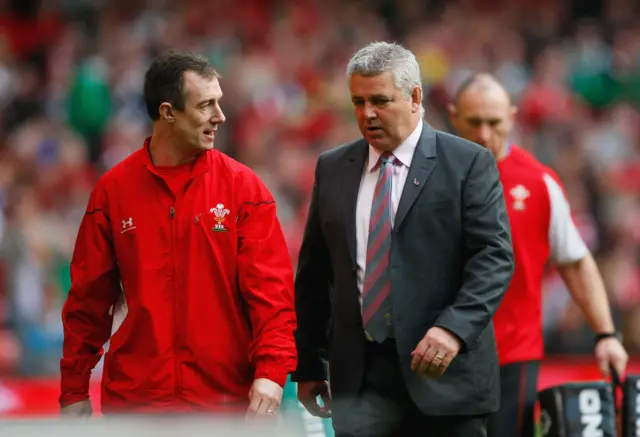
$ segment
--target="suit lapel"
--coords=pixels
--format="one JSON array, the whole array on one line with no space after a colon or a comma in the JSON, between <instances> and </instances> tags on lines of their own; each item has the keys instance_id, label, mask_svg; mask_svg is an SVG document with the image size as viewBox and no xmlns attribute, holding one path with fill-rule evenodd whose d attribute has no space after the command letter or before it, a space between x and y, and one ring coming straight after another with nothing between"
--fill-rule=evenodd
<instances>
[{"instance_id":1,"label":"suit lapel","mask_svg":"<svg viewBox=\"0 0 640 437\"><path fill-rule=\"evenodd\" d=\"M419 194L424 187L436 164L436 154L435 133L433 129L425 123L422 130L421 136L414 153L407 178L402 193L396 214L393 232L398 232L407 214L416 200Z\"/></svg>"},{"instance_id":2,"label":"suit lapel","mask_svg":"<svg viewBox=\"0 0 640 437\"><path fill-rule=\"evenodd\" d=\"M356 233L356 215L357 199L359 188L366 159L368 155L368 146L364 140L360 140L355 143L347 155L344 165L344 170L341 178L341 183L339 189L343 192L342 201L343 218L346 229L346 235L348 242L348 246L352 261L355 265L357 257L356 246L357 248Z\"/></svg>"}]
</instances>

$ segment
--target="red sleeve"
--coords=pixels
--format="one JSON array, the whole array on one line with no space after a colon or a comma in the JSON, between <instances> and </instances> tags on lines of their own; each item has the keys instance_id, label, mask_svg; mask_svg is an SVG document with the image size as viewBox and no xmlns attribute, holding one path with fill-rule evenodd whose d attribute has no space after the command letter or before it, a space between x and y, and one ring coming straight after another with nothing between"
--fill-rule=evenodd
<instances>
[{"instance_id":1,"label":"red sleeve","mask_svg":"<svg viewBox=\"0 0 640 437\"><path fill-rule=\"evenodd\" d=\"M276 204L269 190L254 176L254 180L245 192L245 200L240 207L238 219L238 236L239 240L238 257L239 285L247 305L253 333L253 339L249 353L249 359L256 369L255 378L266 378L284 386L288 375L297 366L297 356L293 333L296 327L293 285L293 271L281 225L276 214Z\"/></svg>"},{"instance_id":2,"label":"red sleeve","mask_svg":"<svg viewBox=\"0 0 640 437\"><path fill-rule=\"evenodd\" d=\"M105 209L106 203L103 190L98 187L92 194L79 230L71 263L71 287L62 311L62 318L64 333L63 356L60 363L61 379L61 391L60 402L62 406L88 399L90 373L102 356L103 346L110 337L112 322L112 307L118 299L121 289L118 271L114 253L111 226Z\"/></svg>"}]
</instances>

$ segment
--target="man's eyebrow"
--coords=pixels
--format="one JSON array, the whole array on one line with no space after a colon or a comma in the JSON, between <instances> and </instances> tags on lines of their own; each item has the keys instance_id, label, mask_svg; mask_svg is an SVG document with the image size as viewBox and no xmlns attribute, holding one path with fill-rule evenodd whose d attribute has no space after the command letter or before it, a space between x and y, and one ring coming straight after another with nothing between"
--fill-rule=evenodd
<instances>
[{"instance_id":1,"label":"man's eyebrow","mask_svg":"<svg viewBox=\"0 0 640 437\"><path fill-rule=\"evenodd\" d=\"M465 120L474 121L478 121L491 123L500 122L502 119L499 117L485 117L477 116L473 115L475 116L470 116L464 117L467 119Z\"/></svg>"},{"instance_id":2,"label":"man's eyebrow","mask_svg":"<svg viewBox=\"0 0 640 437\"><path fill-rule=\"evenodd\" d=\"M375 94L368 97L369 100L376 99L389 99L390 97L386 95L379 94ZM363 98L365 97L361 96L354 95L353 97L352 95L352 100L361 99L365 99Z\"/></svg>"},{"instance_id":3,"label":"man's eyebrow","mask_svg":"<svg viewBox=\"0 0 640 437\"><path fill-rule=\"evenodd\" d=\"M218 98L213 97L205 99L202 100L197 103L198 106L204 104L204 103L208 103L214 101L219 100L222 98L223 94L220 94Z\"/></svg>"}]
</instances>

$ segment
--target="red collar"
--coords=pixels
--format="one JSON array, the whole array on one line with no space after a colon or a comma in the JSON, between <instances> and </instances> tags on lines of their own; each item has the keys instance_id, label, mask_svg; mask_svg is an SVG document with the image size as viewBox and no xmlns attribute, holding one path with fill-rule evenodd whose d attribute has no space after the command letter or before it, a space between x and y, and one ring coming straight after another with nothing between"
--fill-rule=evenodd
<instances>
[{"instance_id":1,"label":"red collar","mask_svg":"<svg viewBox=\"0 0 640 437\"><path fill-rule=\"evenodd\" d=\"M210 163L213 158L213 154L218 152L214 150L206 151L197 157L192 172L192 177L198 176L209 172L210 168ZM144 165L149 171L158 176L161 176L156 170L151 159L149 148L152 137L150 136L145 139L142 154L142 161Z\"/></svg>"}]
</instances>

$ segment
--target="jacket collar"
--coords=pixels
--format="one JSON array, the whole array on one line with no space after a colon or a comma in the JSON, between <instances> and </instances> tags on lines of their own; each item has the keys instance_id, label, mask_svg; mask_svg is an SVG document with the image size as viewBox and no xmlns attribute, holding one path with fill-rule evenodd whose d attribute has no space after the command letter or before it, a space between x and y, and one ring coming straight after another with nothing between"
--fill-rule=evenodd
<instances>
[{"instance_id":1,"label":"jacket collar","mask_svg":"<svg viewBox=\"0 0 640 437\"><path fill-rule=\"evenodd\" d=\"M197 157L193 169L191 176L193 177L207 173L210 171L210 164L213 158L214 153L220 153L214 149L203 153ZM142 164L152 173L158 176L162 176L157 171L151 159L149 148L152 137L150 136L145 139L143 148L140 154Z\"/></svg>"}]
</instances>

